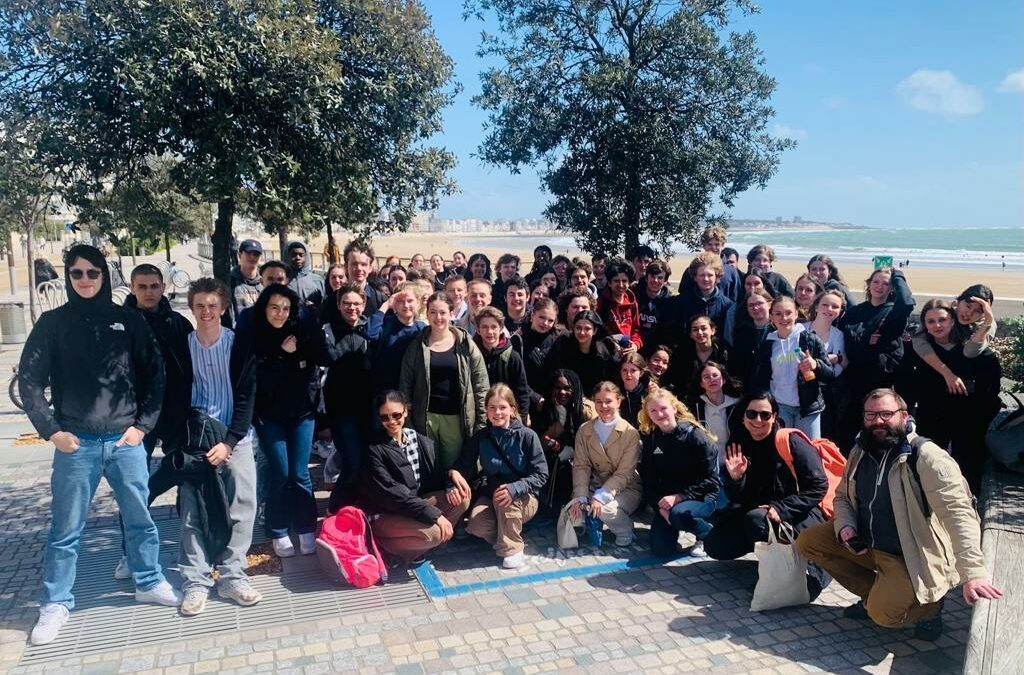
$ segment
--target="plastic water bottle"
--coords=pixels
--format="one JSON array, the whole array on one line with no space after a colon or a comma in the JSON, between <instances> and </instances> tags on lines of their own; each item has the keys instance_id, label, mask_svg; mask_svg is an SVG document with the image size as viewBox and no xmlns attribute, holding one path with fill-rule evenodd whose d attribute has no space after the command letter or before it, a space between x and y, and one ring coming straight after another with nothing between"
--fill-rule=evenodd
<instances>
[{"instance_id":1,"label":"plastic water bottle","mask_svg":"<svg viewBox=\"0 0 1024 675\"><path fill-rule=\"evenodd\" d=\"M603 523L597 518L588 514L585 519L585 532L591 545L595 547L600 547L603 542Z\"/></svg>"}]
</instances>

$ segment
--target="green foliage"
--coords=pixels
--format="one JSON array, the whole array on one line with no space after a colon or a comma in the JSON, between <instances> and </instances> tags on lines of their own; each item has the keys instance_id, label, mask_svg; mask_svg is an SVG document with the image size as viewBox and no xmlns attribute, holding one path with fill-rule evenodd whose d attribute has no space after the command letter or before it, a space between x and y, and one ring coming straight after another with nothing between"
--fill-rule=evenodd
<instances>
[{"instance_id":1,"label":"green foliage","mask_svg":"<svg viewBox=\"0 0 1024 675\"><path fill-rule=\"evenodd\" d=\"M1002 335L994 340L992 346L998 354L1004 377L1014 381L1011 391L1024 392L1024 316L1018 316L1003 322L1002 330L998 331Z\"/></svg>"},{"instance_id":2,"label":"green foliage","mask_svg":"<svg viewBox=\"0 0 1024 675\"><path fill-rule=\"evenodd\" d=\"M553 198L544 213L559 229L576 233L577 243L587 251L619 252L643 240L666 251L681 238L695 246L702 223L725 216L711 213L719 204L729 208L738 194L754 186L763 187L777 168L779 154L794 142L771 137L765 129L774 112L767 104L776 82L760 69L764 64L753 33L725 33L731 13L756 10L748 0L466 0L466 15L495 16L500 34L483 36L479 54L502 63L482 74L483 88L475 103L490 113L480 157L518 172L523 165L542 164L541 180Z\"/></svg>"},{"instance_id":3,"label":"green foliage","mask_svg":"<svg viewBox=\"0 0 1024 675\"><path fill-rule=\"evenodd\" d=\"M455 187L446 175L455 162L452 154L427 144L440 125L440 112L454 94L449 85L453 65L435 40L421 5L411 0L35 0L0 0L0 28L9 41L0 44L0 95L14 96L49 112L58 121L39 148L56 163L73 167L67 185L79 199L138 172L151 156L173 156L177 161L171 174L180 191L219 204L214 266L219 276L226 276L227 236L238 199L254 211L300 214L304 222L332 221L353 229L380 231L406 227L417 207L434 208L438 196Z\"/></svg>"}]
</instances>

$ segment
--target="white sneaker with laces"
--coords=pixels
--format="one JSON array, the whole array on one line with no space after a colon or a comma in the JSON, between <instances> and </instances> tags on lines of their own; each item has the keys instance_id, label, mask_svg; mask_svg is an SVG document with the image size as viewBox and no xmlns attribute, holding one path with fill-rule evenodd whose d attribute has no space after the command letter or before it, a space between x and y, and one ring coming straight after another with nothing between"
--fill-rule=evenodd
<instances>
[{"instance_id":1,"label":"white sneaker with laces","mask_svg":"<svg viewBox=\"0 0 1024 675\"><path fill-rule=\"evenodd\" d=\"M305 533L299 535L299 547L301 555L310 555L316 552L316 537L315 533Z\"/></svg>"},{"instance_id":2,"label":"white sneaker with laces","mask_svg":"<svg viewBox=\"0 0 1024 675\"><path fill-rule=\"evenodd\" d=\"M61 628L67 621L69 617L69 610L64 605L57 603L46 603L39 608L39 617L30 635L30 643L35 646L48 644L56 638Z\"/></svg>"},{"instance_id":3,"label":"white sneaker with laces","mask_svg":"<svg viewBox=\"0 0 1024 675\"><path fill-rule=\"evenodd\" d=\"M132 578L132 574L127 561L127 557L121 557L117 564L113 574L116 580L126 580Z\"/></svg>"},{"instance_id":4,"label":"white sneaker with laces","mask_svg":"<svg viewBox=\"0 0 1024 675\"><path fill-rule=\"evenodd\" d=\"M704 543L698 540L694 545L689 548L688 554L690 557L701 558L707 558L707 555L704 548Z\"/></svg>"},{"instance_id":5,"label":"white sneaker with laces","mask_svg":"<svg viewBox=\"0 0 1024 675\"><path fill-rule=\"evenodd\" d=\"M185 592L183 601L180 607L180 613L184 616L196 616L203 612L206 606L208 595L208 589L198 586L192 586Z\"/></svg>"},{"instance_id":6,"label":"white sneaker with laces","mask_svg":"<svg viewBox=\"0 0 1024 675\"><path fill-rule=\"evenodd\" d=\"M183 598L181 592L174 588L165 580L147 590L136 590L135 595L136 601L142 603L153 604L176 607L181 605Z\"/></svg>"},{"instance_id":7,"label":"white sneaker with laces","mask_svg":"<svg viewBox=\"0 0 1024 675\"><path fill-rule=\"evenodd\" d=\"M279 558L291 557L295 555L295 551L294 546L289 536L274 538L272 544L274 552Z\"/></svg>"},{"instance_id":8,"label":"white sneaker with laces","mask_svg":"<svg viewBox=\"0 0 1024 675\"><path fill-rule=\"evenodd\" d=\"M508 556L503 559L502 566L505 569L519 569L525 566L525 556L523 552L519 552L510 556Z\"/></svg>"},{"instance_id":9,"label":"white sneaker with laces","mask_svg":"<svg viewBox=\"0 0 1024 675\"><path fill-rule=\"evenodd\" d=\"M252 587L247 580L235 580L218 584L217 589L219 595L223 598L232 600L242 606L251 606L256 604L262 600L262 596L259 591Z\"/></svg>"}]
</instances>

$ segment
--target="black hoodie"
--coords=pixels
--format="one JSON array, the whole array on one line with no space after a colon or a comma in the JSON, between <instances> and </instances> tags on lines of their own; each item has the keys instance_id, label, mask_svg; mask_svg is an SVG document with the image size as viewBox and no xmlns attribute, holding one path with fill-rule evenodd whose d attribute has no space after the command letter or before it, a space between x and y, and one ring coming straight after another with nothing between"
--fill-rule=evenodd
<instances>
[{"instance_id":1,"label":"black hoodie","mask_svg":"<svg viewBox=\"0 0 1024 675\"><path fill-rule=\"evenodd\" d=\"M368 320L362 315L355 326L348 324L336 310L330 320L323 323L327 349L333 362L328 371L323 390L326 411L329 417L333 419L339 416L356 416L362 422L367 422L371 411L371 397L373 390L373 375L370 353L370 343L367 333Z\"/></svg>"},{"instance_id":2,"label":"black hoodie","mask_svg":"<svg viewBox=\"0 0 1024 675\"><path fill-rule=\"evenodd\" d=\"M490 385L504 383L512 389L521 415L525 416L530 411L531 390L527 382L527 375L521 354L514 348L511 340L507 337L501 336L499 343L493 350L486 349L479 334L472 338L482 354L488 375Z\"/></svg>"},{"instance_id":3,"label":"black hoodie","mask_svg":"<svg viewBox=\"0 0 1024 675\"><path fill-rule=\"evenodd\" d=\"M20 392L30 421L45 440L60 431L82 434L110 435L123 433L131 425L147 433L153 430L159 417L165 384L164 363L152 331L137 311L112 304L109 269L101 252L92 246L76 245L67 253L64 277L69 301L59 308L43 313L28 338L19 365ZM70 266L80 257L102 270L102 286L93 298L84 299L75 292L69 273ZM46 386L52 387L53 410L47 405L43 393Z\"/></svg>"}]
</instances>

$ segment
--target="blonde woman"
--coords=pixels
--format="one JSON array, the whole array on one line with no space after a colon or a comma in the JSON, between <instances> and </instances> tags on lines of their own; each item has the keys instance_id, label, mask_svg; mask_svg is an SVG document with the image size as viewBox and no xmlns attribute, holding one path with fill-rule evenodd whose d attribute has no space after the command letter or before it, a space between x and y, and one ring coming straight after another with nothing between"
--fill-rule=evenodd
<instances>
[{"instance_id":1,"label":"blonde woman","mask_svg":"<svg viewBox=\"0 0 1024 675\"><path fill-rule=\"evenodd\" d=\"M674 556L679 552L678 537L680 530L696 535L697 543L688 552L694 557L704 557L703 542L712 529L709 519L716 510L721 486L715 440L699 423L690 411L671 393L663 389L656 389L647 396L639 416L642 445L640 469L644 501L654 509L650 535L652 552L658 556Z\"/></svg>"},{"instance_id":2,"label":"blonde woman","mask_svg":"<svg viewBox=\"0 0 1024 675\"><path fill-rule=\"evenodd\" d=\"M568 507L568 519L559 521L559 528L581 525L586 513L606 524L615 537L617 546L630 546L634 539L632 514L641 503L642 493L637 467L640 456L640 436L637 430L618 414L623 395L615 384L604 380L598 384L592 395L598 417L583 424L577 433L572 468L573 498ZM560 531L559 542L563 539Z\"/></svg>"}]
</instances>

